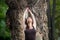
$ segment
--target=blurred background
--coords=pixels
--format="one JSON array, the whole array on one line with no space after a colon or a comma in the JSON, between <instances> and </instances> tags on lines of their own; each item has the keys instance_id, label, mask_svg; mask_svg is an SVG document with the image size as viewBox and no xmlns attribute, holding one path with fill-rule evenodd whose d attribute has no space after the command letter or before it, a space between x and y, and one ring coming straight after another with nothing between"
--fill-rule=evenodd
<instances>
[{"instance_id":1,"label":"blurred background","mask_svg":"<svg viewBox=\"0 0 60 40\"><path fill-rule=\"evenodd\" d=\"M8 6L6 5L5 0L0 0L0 40L11 40L10 38L11 38L10 31L6 25L6 13L8 9ZM53 15L54 15L54 20L53 21L54 21L54 25L53 25L54 27L52 29L54 29L54 34L53 35L54 35L54 38L55 40L60 40L60 0L57 0L53 2L53 0L50 0L50 15L52 15L53 18ZM53 8L54 5L57 7ZM55 9L54 13L53 12L54 9ZM52 15L52 14L54 14ZM54 4L55 3L55 4Z\"/></svg>"},{"instance_id":2,"label":"blurred background","mask_svg":"<svg viewBox=\"0 0 60 40\"><path fill-rule=\"evenodd\" d=\"M5 0L0 0L0 40L10 40L10 31L6 25L6 14L8 7L5 3Z\"/></svg>"}]
</instances>

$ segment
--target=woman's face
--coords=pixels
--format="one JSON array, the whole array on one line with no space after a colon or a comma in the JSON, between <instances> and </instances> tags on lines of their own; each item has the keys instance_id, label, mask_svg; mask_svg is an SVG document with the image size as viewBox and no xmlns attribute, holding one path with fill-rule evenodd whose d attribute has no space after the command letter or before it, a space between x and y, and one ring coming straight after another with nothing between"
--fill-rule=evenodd
<instances>
[{"instance_id":1,"label":"woman's face","mask_svg":"<svg viewBox=\"0 0 60 40\"><path fill-rule=\"evenodd\" d=\"M32 24L32 19L33 18L29 17L28 16L27 21L28 26L31 26Z\"/></svg>"}]
</instances>

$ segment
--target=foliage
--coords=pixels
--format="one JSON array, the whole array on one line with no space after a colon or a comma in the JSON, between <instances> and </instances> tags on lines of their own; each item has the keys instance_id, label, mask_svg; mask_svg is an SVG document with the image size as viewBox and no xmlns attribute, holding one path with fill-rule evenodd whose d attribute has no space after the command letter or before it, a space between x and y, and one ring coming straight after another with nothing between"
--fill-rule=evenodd
<instances>
[{"instance_id":1,"label":"foliage","mask_svg":"<svg viewBox=\"0 0 60 40\"><path fill-rule=\"evenodd\" d=\"M55 25L57 38L60 37L60 31L59 33L60 29L60 0L56 0L56 9L55 20Z\"/></svg>"},{"instance_id":2,"label":"foliage","mask_svg":"<svg viewBox=\"0 0 60 40\"><path fill-rule=\"evenodd\" d=\"M59 33L60 27L60 0L56 0L56 4L55 13L54 12L55 16L55 21L54 19L55 23L55 30L54 28L55 32L55 40L59 39L57 38L60 37L60 31ZM50 0L50 2L51 10L52 10L53 2L53 0ZM51 11L51 12L52 12L52 11Z\"/></svg>"},{"instance_id":3,"label":"foliage","mask_svg":"<svg viewBox=\"0 0 60 40\"><path fill-rule=\"evenodd\" d=\"M6 12L8 8L6 4L5 5L5 0L0 0L0 40L7 40L5 39L9 40L10 38L10 32L7 26L6 25L5 21L6 19Z\"/></svg>"}]
</instances>

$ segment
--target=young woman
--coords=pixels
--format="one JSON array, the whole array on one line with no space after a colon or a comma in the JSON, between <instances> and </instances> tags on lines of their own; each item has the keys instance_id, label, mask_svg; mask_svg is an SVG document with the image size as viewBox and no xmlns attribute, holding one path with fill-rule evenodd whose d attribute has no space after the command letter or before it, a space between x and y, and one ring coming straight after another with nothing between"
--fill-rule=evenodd
<instances>
[{"instance_id":1,"label":"young woman","mask_svg":"<svg viewBox=\"0 0 60 40\"><path fill-rule=\"evenodd\" d=\"M29 16L26 20L25 24L26 22L26 26L25 35L25 40L35 40L36 36L36 30L34 28L33 23L33 19L30 17Z\"/></svg>"}]
</instances>

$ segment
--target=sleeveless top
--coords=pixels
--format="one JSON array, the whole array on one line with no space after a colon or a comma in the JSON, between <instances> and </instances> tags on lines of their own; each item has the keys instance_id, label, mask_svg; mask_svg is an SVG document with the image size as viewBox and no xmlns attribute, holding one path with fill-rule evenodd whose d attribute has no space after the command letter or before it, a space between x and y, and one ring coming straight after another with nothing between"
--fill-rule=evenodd
<instances>
[{"instance_id":1,"label":"sleeveless top","mask_svg":"<svg viewBox=\"0 0 60 40\"><path fill-rule=\"evenodd\" d=\"M26 29L25 32L25 40L35 40L36 36L36 31L33 26L33 29Z\"/></svg>"}]
</instances>

